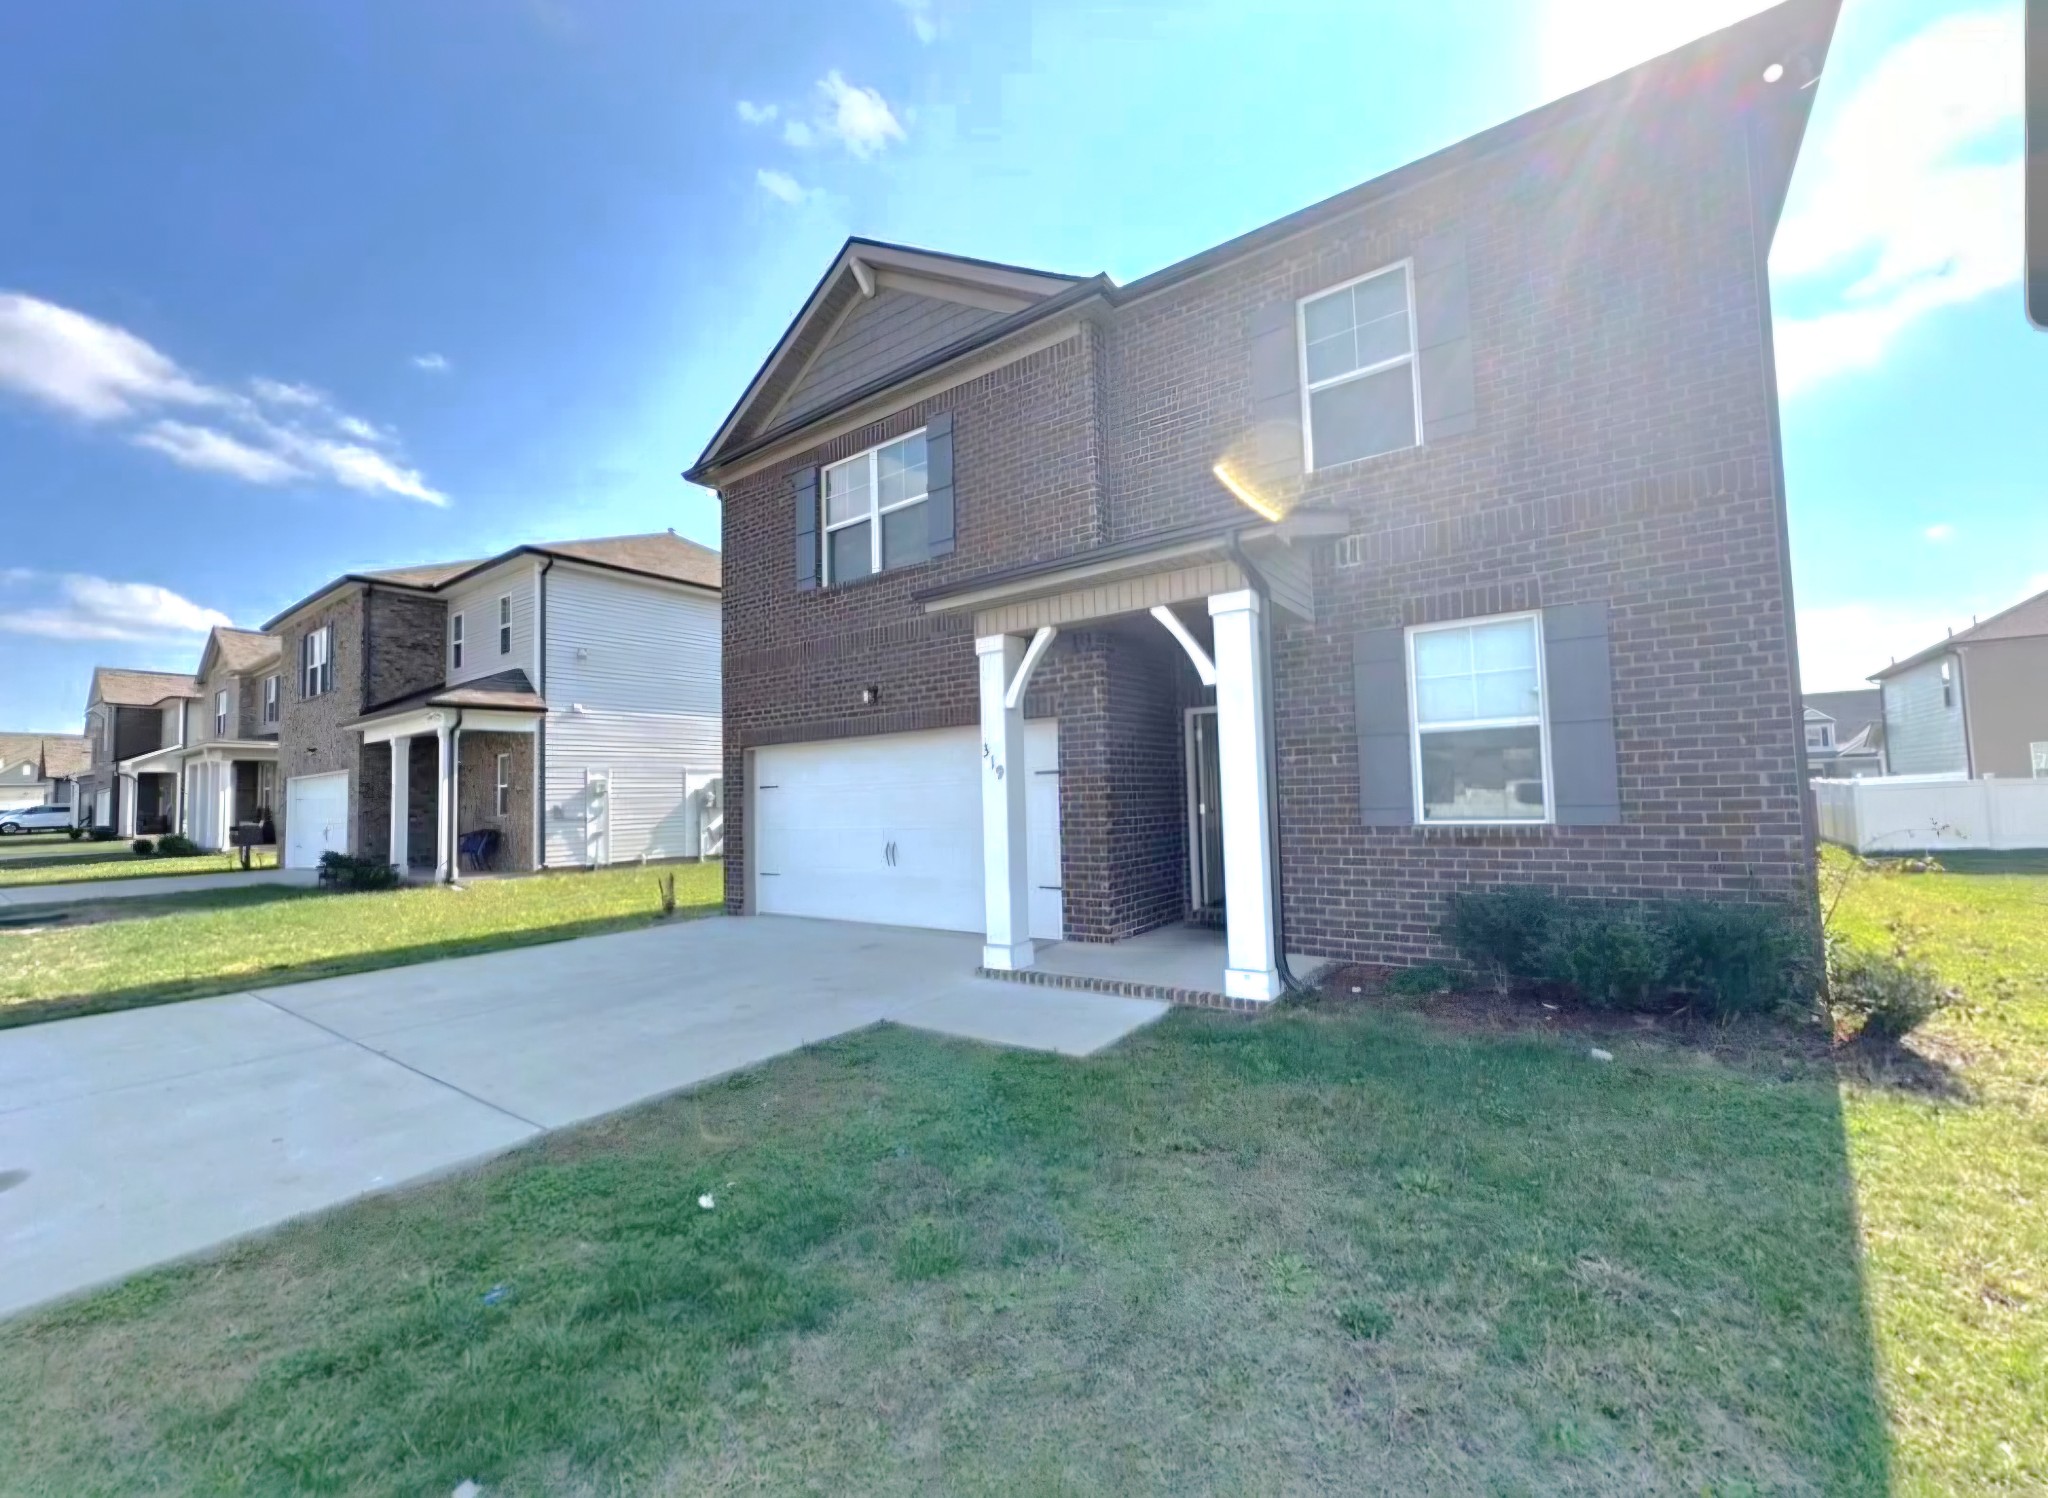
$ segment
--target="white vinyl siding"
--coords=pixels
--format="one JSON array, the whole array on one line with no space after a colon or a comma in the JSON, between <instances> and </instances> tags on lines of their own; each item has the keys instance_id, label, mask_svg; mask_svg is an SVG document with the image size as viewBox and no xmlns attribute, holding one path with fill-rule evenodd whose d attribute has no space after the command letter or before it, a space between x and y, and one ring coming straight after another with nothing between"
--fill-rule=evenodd
<instances>
[{"instance_id":1,"label":"white vinyl siding","mask_svg":"<svg viewBox=\"0 0 2048 1498\"><path fill-rule=\"evenodd\" d=\"M693 821L685 790L686 771L717 772L722 762L720 628L717 598L559 562L547 575L546 735L543 796L545 860L552 866L581 866L588 856L586 771L607 772L609 789L607 844L611 861L694 856Z\"/></svg>"},{"instance_id":2,"label":"white vinyl siding","mask_svg":"<svg viewBox=\"0 0 2048 1498\"><path fill-rule=\"evenodd\" d=\"M1892 775L1968 773L1968 758L1965 744L1959 667L1953 657L1940 656L1883 681L1886 758ZM1943 666L1949 670L1948 681L1944 683Z\"/></svg>"},{"instance_id":3,"label":"white vinyl siding","mask_svg":"<svg viewBox=\"0 0 2048 1498\"><path fill-rule=\"evenodd\" d=\"M537 689L539 671L534 649L535 627L535 565L524 558L450 593L448 601L451 622L459 614L465 622L460 667L451 661L447 680L451 685L516 669L524 671ZM502 612L509 602L511 652L501 654ZM559 567L550 577L550 591L561 573Z\"/></svg>"}]
</instances>

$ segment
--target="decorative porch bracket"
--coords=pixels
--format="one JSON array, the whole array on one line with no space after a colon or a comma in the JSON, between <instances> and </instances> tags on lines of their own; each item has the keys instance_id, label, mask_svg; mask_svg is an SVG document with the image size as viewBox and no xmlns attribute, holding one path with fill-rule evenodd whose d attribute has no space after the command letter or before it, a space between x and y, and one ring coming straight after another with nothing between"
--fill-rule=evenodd
<instances>
[{"instance_id":1,"label":"decorative porch bracket","mask_svg":"<svg viewBox=\"0 0 2048 1498\"><path fill-rule=\"evenodd\" d=\"M1048 625L1038 628L1005 692L1003 704L1005 710L1015 710L1021 702L1029 681L1041 658L1059 633L1056 627Z\"/></svg>"},{"instance_id":2,"label":"decorative porch bracket","mask_svg":"<svg viewBox=\"0 0 2048 1498\"><path fill-rule=\"evenodd\" d=\"M1194 665L1203 686L1215 686L1217 681L1217 670L1213 660L1192 635L1171 607L1159 604L1149 611L1181 645Z\"/></svg>"}]
</instances>

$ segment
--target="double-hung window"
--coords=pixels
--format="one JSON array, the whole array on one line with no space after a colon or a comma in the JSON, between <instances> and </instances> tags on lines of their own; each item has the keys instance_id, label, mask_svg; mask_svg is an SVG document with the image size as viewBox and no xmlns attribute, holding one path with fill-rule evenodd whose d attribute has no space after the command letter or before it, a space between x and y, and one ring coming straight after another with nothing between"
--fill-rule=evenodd
<instances>
[{"instance_id":1,"label":"double-hung window","mask_svg":"<svg viewBox=\"0 0 2048 1498\"><path fill-rule=\"evenodd\" d=\"M225 689L221 689L216 692L214 702L214 737L219 738L226 738L228 733L229 702L229 692Z\"/></svg>"},{"instance_id":2,"label":"double-hung window","mask_svg":"<svg viewBox=\"0 0 2048 1498\"><path fill-rule=\"evenodd\" d=\"M464 652L465 619L462 613L458 612L451 615L449 621L450 661L451 669L457 671L463 668Z\"/></svg>"},{"instance_id":3,"label":"double-hung window","mask_svg":"<svg viewBox=\"0 0 2048 1498\"><path fill-rule=\"evenodd\" d=\"M1419 397L1410 268L1404 261L1303 299L1298 308L1307 468L1324 469L1420 444Z\"/></svg>"},{"instance_id":4,"label":"double-hung window","mask_svg":"<svg viewBox=\"0 0 2048 1498\"><path fill-rule=\"evenodd\" d=\"M281 678L274 674L265 678L263 684L262 714L263 722L267 725L276 725L280 719Z\"/></svg>"},{"instance_id":5,"label":"double-hung window","mask_svg":"<svg viewBox=\"0 0 2048 1498\"><path fill-rule=\"evenodd\" d=\"M310 699L322 695L333 687L332 649L332 625L326 625L305 634L301 640L302 697Z\"/></svg>"},{"instance_id":6,"label":"double-hung window","mask_svg":"<svg viewBox=\"0 0 2048 1498\"><path fill-rule=\"evenodd\" d=\"M509 815L511 806L512 755L500 752L496 757L495 814L501 818Z\"/></svg>"},{"instance_id":7,"label":"double-hung window","mask_svg":"<svg viewBox=\"0 0 2048 1498\"><path fill-rule=\"evenodd\" d=\"M825 468L822 476L827 584L847 583L890 568L908 565L929 559L927 456L925 433L919 431Z\"/></svg>"},{"instance_id":8,"label":"double-hung window","mask_svg":"<svg viewBox=\"0 0 2048 1498\"><path fill-rule=\"evenodd\" d=\"M1540 616L1525 614L1412 628L1408 633L1413 765L1418 817L1422 823L1541 823L1551 819L1551 795Z\"/></svg>"},{"instance_id":9,"label":"double-hung window","mask_svg":"<svg viewBox=\"0 0 2048 1498\"><path fill-rule=\"evenodd\" d=\"M1805 727L1806 743L1808 750L1824 750L1833 748L1833 729L1831 725L1813 722Z\"/></svg>"},{"instance_id":10,"label":"double-hung window","mask_svg":"<svg viewBox=\"0 0 2048 1498\"><path fill-rule=\"evenodd\" d=\"M510 595L502 595L498 601L498 647L500 656L509 656L512 650L512 600Z\"/></svg>"}]
</instances>

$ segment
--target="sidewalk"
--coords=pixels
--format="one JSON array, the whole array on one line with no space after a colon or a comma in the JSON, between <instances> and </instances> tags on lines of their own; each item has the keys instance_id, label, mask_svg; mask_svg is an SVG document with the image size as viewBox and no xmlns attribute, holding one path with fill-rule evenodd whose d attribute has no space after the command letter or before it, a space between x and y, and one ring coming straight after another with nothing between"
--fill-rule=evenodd
<instances>
[{"instance_id":1,"label":"sidewalk","mask_svg":"<svg viewBox=\"0 0 2048 1498\"><path fill-rule=\"evenodd\" d=\"M269 869L186 875L151 875L108 878L59 884L0 886L0 912L33 906L66 905L86 902L271 885L310 886L317 881L317 871L308 869Z\"/></svg>"}]
</instances>

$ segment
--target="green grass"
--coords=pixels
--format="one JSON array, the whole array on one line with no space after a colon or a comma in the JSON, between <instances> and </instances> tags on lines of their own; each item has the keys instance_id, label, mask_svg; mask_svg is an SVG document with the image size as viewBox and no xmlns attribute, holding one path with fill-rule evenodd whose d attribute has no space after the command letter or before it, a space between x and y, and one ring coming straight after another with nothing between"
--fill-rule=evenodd
<instances>
[{"instance_id":1,"label":"green grass","mask_svg":"<svg viewBox=\"0 0 2048 1498\"><path fill-rule=\"evenodd\" d=\"M430 887L358 895L275 887L235 888L143 901L145 912L109 901L105 923L27 931L0 929L0 1027L393 966L646 924L658 916L657 874L675 873L679 906L699 913L716 907L723 891L719 864L477 881L461 890ZM9 913L33 919L34 909Z\"/></svg>"},{"instance_id":2,"label":"green grass","mask_svg":"<svg viewBox=\"0 0 2048 1498\"><path fill-rule=\"evenodd\" d=\"M0 836L0 868L18 859L34 859L65 854L84 855L103 852L111 848L127 852L126 845L118 843L95 843L83 838L74 840L66 832L19 834Z\"/></svg>"},{"instance_id":3,"label":"green grass","mask_svg":"<svg viewBox=\"0 0 2048 1498\"><path fill-rule=\"evenodd\" d=\"M0 889L37 885L60 884L118 878L153 877L235 872L241 869L240 851L200 854L182 857L138 856L126 842L84 844L92 853L53 850L40 856L22 856L0 861ZM266 869L278 866L275 849L251 849L251 868Z\"/></svg>"},{"instance_id":4,"label":"green grass","mask_svg":"<svg viewBox=\"0 0 2048 1498\"><path fill-rule=\"evenodd\" d=\"M1258 1022L1184 1012L1085 1063L874 1029L531 1148L479 1171L359 1205L0 1328L0 1491L442 1493L473 1477L490 1492L1773 1494L2034 1493L2048 1485L2048 1349L2043 1342L2048 1133L2042 1126L2048 877L1932 875L1859 881L1838 918L1865 935L1900 913L1928 927L1928 954L1974 994L1926 1043L1959 1083L1946 1098L1918 1097L1794 1047L1696 1048L1654 1038L1603 1040L1618 1059L1592 1062L1584 1039L1468 1033L1384 1009L1303 1009Z\"/></svg>"}]
</instances>

